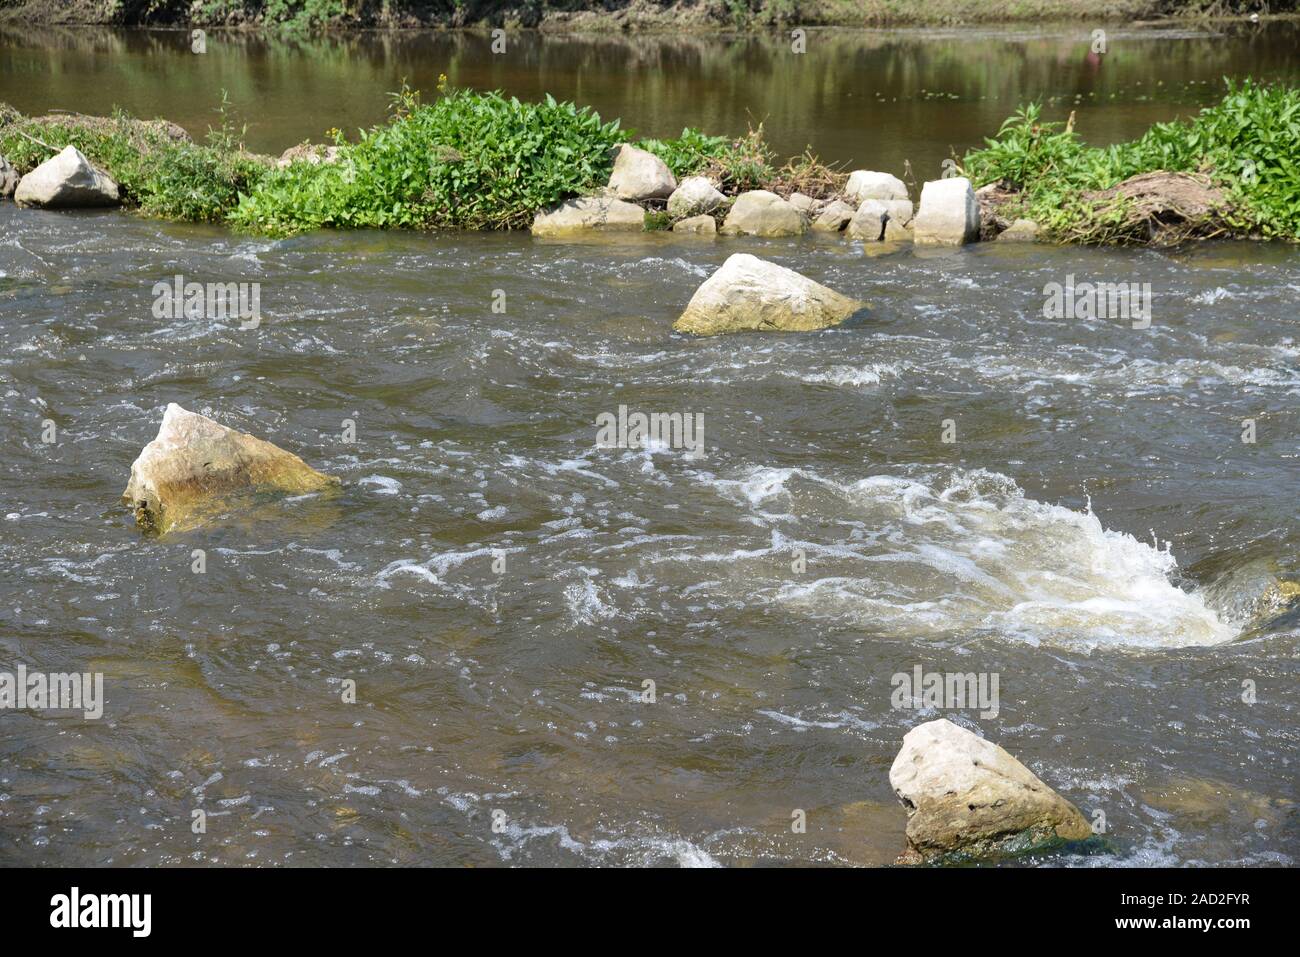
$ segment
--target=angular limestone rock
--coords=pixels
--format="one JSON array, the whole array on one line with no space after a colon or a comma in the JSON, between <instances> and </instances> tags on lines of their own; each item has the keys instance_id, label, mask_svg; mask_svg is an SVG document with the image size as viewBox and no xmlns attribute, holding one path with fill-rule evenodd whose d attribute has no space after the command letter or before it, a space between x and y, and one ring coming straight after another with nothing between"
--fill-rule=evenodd
<instances>
[{"instance_id":1,"label":"angular limestone rock","mask_svg":"<svg viewBox=\"0 0 1300 957\"><path fill-rule=\"evenodd\" d=\"M848 225L847 234L849 238L872 242L881 241L889 208L883 200L868 199L863 201Z\"/></svg>"},{"instance_id":2,"label":"angular limestone rock","mask_svg":"<svg viewBox=\"0 0 1300 957\"><path fill-rule=\"evenodd\" d=\"M20 178L14 168L5 157L0 156L0 198L8 198L12 196L16 188Z\"/></svg>"},{"instance_id":3,"label":"angular limestone rock","mask_svg":"<svg viewBox=\"0 0 1300 957\"><path fill-rule=\"evenodd\" d=\"M608 186L619 199L636 201L669 197L677 187L676 179L664 161L654 154L627 144L622 144L618 149Z\"/></svg>"},{"instance_id":4,"label":"angular limestone rock","mask_svg":"<svg viewBox=\"0 0 1300 957\"><path fill-rule=\"evenodd\" d=\"M685 178L668 199L667 210L675 218L686 218L713 211L726 200L725 195L715 188L712 182L701 175Z\"/></svg>"},{"instance_id":5,"label":"angular limestone rock","mask_svg":"<svg viewBox=\"0 0 1300 957\"><path fill-rule=\"evenodd\" d=\"M844 195L853 203L859 204L868 199L885 200L907 200L908 196L906 185L899 179L891 174L875 171L859 170L851 173L844 189Z\"/></svg>"},{"instance_id":6,"label":"angular limestone rock","mask_svg":"<svg viewBox=\"0 0 1300 957\"><path fill-rule=\"evenodd\" d=\"M570 235L587 231L643 231L645 224L645 211L635 204L608 197L582 197L563 202L549 209L537 212L531 228L532 234L540 237Z\"/></svg>"},{"instance_id":7,"label":"angular limestone rock","mask_svg":"<svg viewBox=\"0 0 1300 957\"><path fill-rule=\"evenodd\" d=\"M271 490L292 493L307 493L338 485L340 480L313 470L302 459L265 441L227 427L172 403L167 408L157 437L145 447L132 465L130 478L121 500L133 508L138 525L147 530L165 531L193 527L216 507L221 495L242 490Z\"/></svg>"},{"instance_id":8,"label":"angular limestone rock","mask_svg":"<svg viewBox=\"0 0 1300 957\"><path fill-rule=\"evenodd\" d=\"M854 206L840 200L834 200L824 206L812 224L812 229L816 231L835 232L842 231L852 219L857 211Z\"/></svg>"},{"instance_id":9,"label":"angular limestone rock","mask_svg":"<svg viewBox=\"0 0 1300 957\"><path fill-rule=\"evenodd\" d=\"M1092 835L1091 826L1076 807L1056 793L1004 749L942 718L922 724L908 732L889 773L890 784L908 812L907 847L899 862L915 863L954 854L972 857L1021 852L1053 840L1084 840Z\"/></svg>"},{"instance_id":10,"label":"angular limestone rock","mask_svg":"<svg viewBox=\"0 0 1300 957\"><path fill-rule=\"evenodd\" d=\"M807 228L807 221L798 209L776 194L765 190L756 190L743 193L737 197L722 226L721 233L731 235L751 235L768 237L801 235Z\"/></svg>"},{"instance_id":11,"label":"angular limestone rock","mask_svg":"<svg viewBox=\"0 0 1300 957\"><path fill-rule=\"evenodd\" d=\"M906 223L892 217L886 219L884 234L883 238L884 242L897 242L912 241L913 237L912 226L910 218Z\"/></svg>"},{"instance_id":12,"label":"angular limestone rock","mask_svg":"<svg viewBox=\"0 0 1300 957\"><path fill-rule=\"evenodd\" d=\"M678 221L672 228L673 232L683 233L716 235L717 231L716 221L712 215L703 214Z\"/></svg>"},{"instance_id":13,"label":"angular limestone rock","mask_svg":"<svg viewBox=\"0 0 1300 957\"><path fill-rule=\"evenodd\" d=\"M119 186L108 175L91 164L87 158L73 146L68 146L55 156L35 168L20 180L13 196L18 206L54 209L117 206L120 202Z\"/></svg>"},{"instance_id":14,"label":"angular limestone rock","mask_svg":"<svg viewBox=\"0 0 1300 957\"><path fill-rule=\"evenodd\" d=\"M734 254L698 288L683 313L673 325L677 331L701 335L713 335L742 331L811 331L839 324L861 308L862 303L844 296L789 269L747 254Z\"/></svg>"},{"instance_id":15,"label":"angular limestone rock","mask_svg":"<svg viewBox=\"0 0 1300 957\"><path fill-rule=\"evenodd\" d=\"M787 197L787 201L804 215L810 219L820 210L820 201L799 192L793 192Z\"/></svg>"},{"instance_id":16,"label":"angular limestone rock","mask_svg":"<svg viewBox=\"0 0 1300 957\"><path fill-rule=\"evenodd\" d=\"M911 222L913 215L913 206L910 200L878 200L864 200L848 226L848 238L872 242L890 238L888 226L892 223L902 226Z\"/></svg>"},{"instance_id":17,"label":"angular limestone rock","mask_svg":"<svg viewBox=\"0 0 1300 957\"><path fill-rule=\"evenodd\" d=\"M978 240L980 234L981 222L980 206L969 180L963 176L926 182L923 186L919 210L913 221L914 241L919 245L960 245Z\"/></svg>"}]
</instances>

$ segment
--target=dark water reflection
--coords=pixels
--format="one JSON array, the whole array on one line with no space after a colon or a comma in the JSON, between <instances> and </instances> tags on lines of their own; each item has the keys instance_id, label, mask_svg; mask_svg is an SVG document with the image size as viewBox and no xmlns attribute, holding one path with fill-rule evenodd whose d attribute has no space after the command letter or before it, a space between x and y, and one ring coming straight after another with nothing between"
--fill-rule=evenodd
<instances>
[{"instance_id":1,"label":"dark water reflection","mask_svg":"<svg viewBox=\"0 0 1300 957\"><path fill-rule=\"evenodd\" d=\"M209 35L206 54L191 54L188 36L180 31L49 30L38 34L0 33L0 98L29 113L58 108L101 114L119 105L139 115L164 115L198 134L207 128L224 89L238 118L247 121L249 148L274 153L333 127L351 131L383 120L390 92L407 83L430 92L442 73L461 86L503 89L522 98L537 99L546 92L593 106L606 118L619 117L645 135L674 135L687 125L732 135L761 120L779 153L790 156L810 145L825 158L900 171L905 160L928 177L951 152L980 144L1022 100L1045 98L1060 119L1077 109L1077 127L1090 142L1105 143L1133 137L1151 124L1218 100L1223 77L1300 78L1300 24L1283 23L1198 30L1109 29L1105 57L1090 54L1090 26L912 31L811 30L805 54L794 54L785 36L599 37L520 35L509 39L506 53L493 56L485 34L418 32L365 34L309 41L279 41L234 34Z\"/></svg>"}]
</instances>

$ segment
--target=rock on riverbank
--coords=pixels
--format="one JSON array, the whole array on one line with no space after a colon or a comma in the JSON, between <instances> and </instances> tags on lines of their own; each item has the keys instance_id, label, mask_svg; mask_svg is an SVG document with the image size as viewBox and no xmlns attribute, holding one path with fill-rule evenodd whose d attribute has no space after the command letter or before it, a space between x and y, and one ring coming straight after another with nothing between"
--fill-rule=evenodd
<instances>
[{"instance_id":1,"label":"rock on riverbank","mask_svg":"<svg viewBox=\"0 0 1300 957\"><path fill-rule=\"evenodd\" d=\"M622 144L617 151L608 187L619 199L637 201L669 197L678 187L676 178L664 161L654 154L627 144Z\"/></svg>"},{"instance_id":2,"label":"rock on riverbank","mask_svg":"<svg viewBox=\"0 0 1300 957\"><path fill-rule=\"evenodd\" d=\"M535 217L530 231L536 236L543 237L572 235L590 230L601 231L642 231L645 226L645 210L636 204L609 197L582 197L563 202L547 210L539 211Z\"/></svg>"},{"instance_id":3,"label":"rock on riverbank","mask_svg":"<svg viewBox=\"0 0 1300 957\"><path fill-rule=\"evenodd\" d=\"M908 811L907 848L899 863L918 863L953 856L980 857L1005 853L1019 853L1056 840L1082 840L1092 836L1091 826L1076 807L1056 793L1004 749L942 718L917 726L906 735L888 776L892 787Z\"/></svg>"},{"instance_id":4,"label":"rock on riverbank","mask_svg":"<svg viewBox=\"0 0 1300 957\"><path fill-rule=\"evenodd\" d=\"M290 493L308 493L339 484L339 480L314 470L298 457L265 441L227 427L172 403L167 407L158 435L145 447L132 465L130 478L121 500L132 507L138 524L146 530L166 531L198 525L224 494L246 489L271 490Z\"/></svg>"},{"instance_id":5,"label":"rock on riverbank","mask_svg":"<svg viewBox=\"0 0 1300 957\"><path fill-rule=\"evenodd\" d=\"M55 156L36 167L18 182L13 198L18 206L57 209L117 206L120 202L120 191L117 183L105 173L97 168L75 147L69 145Z\"/></svg>"},{"instance_id":6,"label":"rock on riverbank","mask_svg":"<svg viewBox=\"0 0 1300 957\"><path fill-rule=\"evenodd\" d=\"M862 308L862 303L844 296L789 269L748 254L734 254L696 290L686 309L674 324L676 331L708 336L741 331L813 331L838 324Z\"/></svg>"},{"instance_id":7,"label":"rock on riverbank","mask_svg":"<svg viewBox=\"0 0 1300 957\"><path fill-rule=\"evenodd\" d=\"M979 239L981 223L980 206L969 179L961 176L927 182L923 185L919 209L913 221L914 239L917 245L962 245Z\"/></svg>"}]
</instances>

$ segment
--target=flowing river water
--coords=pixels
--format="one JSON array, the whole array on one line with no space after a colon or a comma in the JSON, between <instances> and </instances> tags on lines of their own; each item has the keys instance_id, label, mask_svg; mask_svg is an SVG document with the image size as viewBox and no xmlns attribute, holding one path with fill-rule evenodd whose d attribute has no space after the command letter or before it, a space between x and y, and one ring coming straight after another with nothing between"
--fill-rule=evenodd
<instances>
[{"instance_id":1,"label":"flowing river water","mask_svg":"<svg viewBox=\"0 0 1300 957\"><path fill-rule=\"evenodd\" d=\"M990 245L927 252L825 240L692 239L662 234L558 243L516 234L325 233L277 241L112 212L50 213L0 206L0 484L0 668L104 673L104 717L0 710L0 862L36 864L887 864L902 847L905 814L888 787L888 769L909 727L943 715L1000 743L1106 829L1094 848L1033 858L1039 864L1295 864L1300 847L1296 789L1299 620L1276 586L1299 576L1300 250L1280 244L1213 243L1171 252ZM273 441L344 481L337 495L259 501L199 530L143 536L117 498L170 401ZM733 251L763 256L869 303L868 314L820 334L689 339L670 328L695 289ZM913 126L923 100L885 109L887 167L969 146L1063 62L1066 37L1026 40L1019 67L998 78L987 39L970 41L995 107L950 100L954 126ZM74 42L8 41L5 63L35 63L27 83L0 95L25 109L101 109L106 66ZM1164 42L1107 81L1124 90L1155 74L1185 90L1204 73L1297 69L1253 34ZM154 284L174 277L260 283L262 324L154 316ZM744 67L732 65L730 94L688 107L666 72L643 104L613 63L610 82L587 102L663 126L709 124L744 87ZM893 675L917 669L998 676L998 713L893 707ZM1069 280L1150 283L1151 323L1047 316L1043 288ZM701 415L704 447L598 448L596 418L620 410ZM266 102L279 102L300 67L302 122L336 126L334 103L308 81L347 74L327 43L321 56L278 54ZM962 44L946 36L908 35L900 84L943 90L931 71ZM1173 100L1094 110L1118 137L1188 107ZM183 98L195 116L206 99L159 75L147 89L164 116ZM830 123L835 153L869 160L872 136L845 147ZM354 69L358 101L380 71L363 58ZM834 89L798 85L811 116ZM125 51L161 42L153 35L115 35ZM954 124L970 108L981 116L978 133ZM278 149L309 132L285 123Z\"/></svg>"}]
</instances>

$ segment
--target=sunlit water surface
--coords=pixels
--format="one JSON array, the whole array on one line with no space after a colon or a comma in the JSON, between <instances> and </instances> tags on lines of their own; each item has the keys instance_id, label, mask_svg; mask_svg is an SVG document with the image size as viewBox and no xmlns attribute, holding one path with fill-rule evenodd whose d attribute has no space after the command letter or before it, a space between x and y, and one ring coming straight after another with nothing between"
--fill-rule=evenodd
<instances>
[{"instance_id":1,"label":"sunlit water surface","mask_svg":"<svg viewBox=\"0 0 1300 957\"><path fill-rule=\"evenodd\" d=\"M1000 714L945 713L1002 744L1089 814L1105 812L1109 850L1047 861L1080 864L1295 863L1296 627L1268 597L1275 578L1296 575L1300 252L1273 244L1210 245L1180 253L990 246L874 255L841 241L691 241L660 234L592 244L536 242L526 235L325 234L276 242L111 213L55 214L0 207L0 439L6 452L0 532L0 662L48 671L103 671L108 703L100 722L29 712L0 712L0 861L48 864L581 864L888 863L902 846L904 818L886 778L904 732L938 713L891 709L891 675L913 669L997 673ZM285 446L345 483L337 496L266 502L202 529L157 539L141 536L118 501L132 462L173 400ZM700 281L738 250L754 252L870 302L868 317L824 333L692 340L669 327ZM1043 318L1043 286L1067 277L1151 282L1152 324ZM179 273L193 280L260 281L263 323L153 318L153 284ZM703 414L705 450L596 448L596 416L619 409ZM207 834L191 833L192 810L207 811ZM791 833L793 810L808 812L807 834ZM1243 419L1256 420L1257 442L1242 443ZM358 704L342 702L346 679L356 681Z\"/></svg>"}]
</instances>

